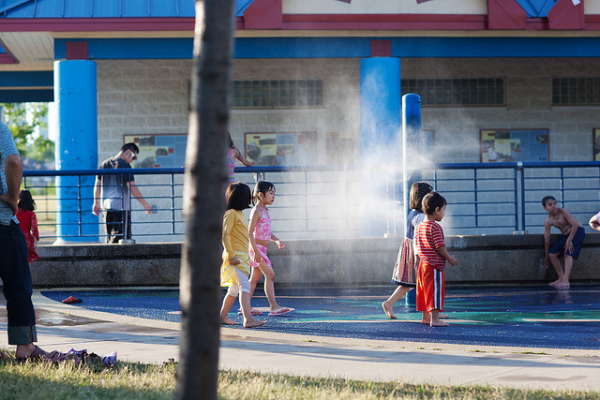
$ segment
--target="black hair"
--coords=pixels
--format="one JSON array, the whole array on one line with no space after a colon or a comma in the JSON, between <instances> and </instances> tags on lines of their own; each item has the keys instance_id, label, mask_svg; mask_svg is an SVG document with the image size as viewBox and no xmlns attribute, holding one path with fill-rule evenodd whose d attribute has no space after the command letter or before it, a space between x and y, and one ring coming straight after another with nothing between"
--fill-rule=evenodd
<instances>
[{"instance_id":1,"label":"black hair","mask_svg":"<svg viewBox=\"0 0 600 400\"><path fill-rule=\"evenodd\" d=\"M556 201L556 199L552 196L547 196L542 199L543 208L544 207L546 207L546 203L550 200L552 200Z\"/></svg>"},{"instance_id":2,"label":"black hair","mask_svg":"<svg viewBox=\"0 0 600 400\"><path fill-rule=\"evenodd\" d=\"M20 191L19 195L18 208L24 211L34 211L36 208L36 204L32 197L31 193L27 190L26 191L25 189Z\"/></svg>"},{"instance_id":3,"label":"black hair","mask_svg":"<svg viewBox=\"0 0 600 400\"><path fill-rule=\"evenodd\" d=\"M241 211L247 209L251 207L251 192L249 186L243 183L233 183L228 186L226 193L226 200L227 210L233 209Z\"/></svg>"},{"instance_id":4,"label":"black hair","mask_svg":"<svg viewBox=\"0 0 600 400\"><path fill-rule=\"evenodd\" d=\"M416 210L421 210L422 204L422 200L424 196L433 190L432 186L425 182L416 182L412 184L410 191L409 205L411 209Z\"/></svg>"},{"instance_id":5,"label":"black hair","mask_svg":"<svg viewBox=\"0 0 600 400\"><path fill-rule=\"evenodd\" d=\"M434 214L437 209L442 207L447 204L445 198L436 192L431 192L424 196L422 203L422 209L425 214L430 215Z\"/></svg>"},{"instance_id":6,"label":"black hair","mask_svg":"<svg viewBox=\"0 0 600 400\"><path fill-rule=\"evenodd\" d=\"M229 148L235 148L235 146L231 135L229 131L228 134L228 144Z\"/></svg>"},{"instance_id":7,"label":"black hair","mask_svg":"<svg viewBox=\"0 0 600 400\"><path fill-rule=\"evenodd\" d=\"M136 154L138 154L140 150L139 151L139 147L135 144L136 143L130 142L123 145L120 150L122 152L126 152L124 151L130 150Z\"/></svg>"},{"instance_id":8,"label":"black hair","mask_svg":"<svg viewBox=\"0 0 600 400\"><path fill-rule=\"evenodd\" d=\"M275 186L273 183L265 181L261 181L257 182L253 190L252 196L253 200L253 203L256 204L259 202L259 194L263 192L263 195L267 195L265 194L272 189L275 190Z\"/></svg>"}]
</instances>

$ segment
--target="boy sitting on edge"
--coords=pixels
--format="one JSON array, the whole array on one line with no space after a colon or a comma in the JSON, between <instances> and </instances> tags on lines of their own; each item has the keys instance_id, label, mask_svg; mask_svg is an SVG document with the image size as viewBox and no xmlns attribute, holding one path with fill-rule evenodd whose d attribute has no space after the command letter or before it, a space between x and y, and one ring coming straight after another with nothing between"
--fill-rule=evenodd
<instances>
[{"instance_id":1,"label":"boy sitting on edge","mask_svg":"<svg viewBox=\"0 0 600 400\"><path fill-rule=\"evenodd\" d=\"M568 289L570 286L569 277L572 269L573 259L577 259L582 246L585 235L585 231L581 223L574 218L570 212L563 208L558 208L556 199L551 196L545 196L542 201L543 207L548 213L544 227L545 258L544 265L549 268L550 263L553 265L558 275L558 279L548 284L559 289ZM550 249L550 235L552 225L560 230L562 235ZM560 254L564 254L564 272L558 258Z\"/></svg>"}]
</instances>

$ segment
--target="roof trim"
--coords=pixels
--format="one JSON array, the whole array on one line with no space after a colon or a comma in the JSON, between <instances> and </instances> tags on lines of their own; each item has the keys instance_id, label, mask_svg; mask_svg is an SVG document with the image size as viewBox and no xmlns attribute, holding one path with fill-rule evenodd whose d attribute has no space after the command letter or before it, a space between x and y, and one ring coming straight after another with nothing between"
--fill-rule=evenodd
<instances>
[{"instance_id":1,"label":"roof trim","mask_svg":"<svg viewBox=\"0 0 600 400\"><path fill-rule=\"evenodd\" d=\"M0 64L18 64L19 62L15 56L10 52L5 44L0 39L0 48L3 52L0 52Z\"/></svg>"},{"instance_id":2,"label":"roof trim","mask_svg":"<svg viewBox=\"0 0 600 400\"><path fill-rule=\"evenodd\" d=\"M4 13L10 10L18 7L28 2L33 1L31 0L18 0L13 3L9 5L0 8L0 14L3 13Z\"/></svg>"},{"instance_id":3,"label":"roof trim","mask_svg":"<svg viewBox=\"0 0 600 400\"><path fill-rule=\"evenodd\" d=\"M492 32L500 29L518 31L543 31L548 33L562 29L556 26L553 30L549 25L549 18L526 18L523 27L500 27L492 24L489 15L481 14L357 14L284 14L281 27L277 30L291 32L295 30L301 31L322 30L357 31L369 30L374 31L403 31L420 30L443 31L481 31ZM584 14L584 26L578 31L600 31L600 14ZM236 30L241 31L262 30L275 28L258 28L250 27L244 17L237 17L236 22Z\"/></svg>"},{"instance_id":4,"label":"roof trim","mask_svg":"<svg viewBox=\"0 0 600 400\"><path fill-rule=\"evenodd\" d=\"M0 28L0 32L62 32L79 31L83 32L94 31L194 31L195 23L195 17L169 17L161 18L150 17L146 18L69 18L1 19Z\"/></svg>"}]
</instances>

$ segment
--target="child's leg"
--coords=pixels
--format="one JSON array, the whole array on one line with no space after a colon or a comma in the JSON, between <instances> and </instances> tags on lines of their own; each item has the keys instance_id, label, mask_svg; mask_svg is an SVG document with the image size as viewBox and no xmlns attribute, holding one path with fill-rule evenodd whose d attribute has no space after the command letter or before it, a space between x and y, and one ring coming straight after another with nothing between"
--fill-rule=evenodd
<instances>
[{"instance_id":1,"label":"child's leg","mask_svg":"<svg viewBox=\"0 0 600 400\"><path fill-rule=\"evenodd\" d=\"M253 267L251 272L250 283L250 293L249 291L250 298L252 297L258 282L260 279L262 275L262 273L258 267Z\"/></svg>"},{"instance_id":2,"label":"child's leg","mask_svg":"<svg viewBox=\"0 0 600 400\"><path fill-rule=\"evenodd\" d=\"M252 313L250 291L250 283L246 274L238 270L238 277L240 284L240 295L239 299L244 319L244 328L250 328L260 326L266 324L266 321L259 321L253 318Z\"/></svg>"},{"instance_id":3,"label":"child's leg","mask_svg":"<svg viewBox=\"0 0 600 400\"><path fill-rule=\"evenodd\" d=\"M573 262L573 257L565 254L564 257L564 272L562 280L557 284L556 283L555 287L565 289L570 287L570 284L569 279L572 268Z\"/></svg>"},{"instance_id":4,"label":"child's leg","mask_svg":"<svg viewBox=\"0 0 600 400\"><path fill-rule=\"evenodd\" d=\"M429 325L431 321L431 317L430 313L426 311L422 311L422 319L421 323Z\"/></svg>"},{"instance_id":5,"label":"child's leg","mask_svg":"<svg viewBox=\"0 0 600 400\"><path fill-rule=\"evenodd\" d=\"M556 253L550 253L548 256L556 272L557 272L558 278L556 281L550 283L549 285L554 286L561 282L563 279L564 275L563 271L562 266L559 259L558 258L558 254Z\"/></svg>"},{"instance_id":6,"label":"child's leg","mask_svg":"<svg viewBox=\"0 0 600 400\"><path fill-rule=\"evenodd\" d=\"M230 320L227 316L236 299L236 297L229 294L229 292L224 297L220 313L221 319L221 324L226 325L238 325L234 321Z\"/></svg>"},{"instance_id":7,"label":"child's leg","mask_svg":"<svg viewBox=\"0 0 600 400\"><path fill-rule=\"evenodd\" d=\"M261 271L265 278L264 283L264 292L269 302L271 311L272 312L279 310L282 308L277 302L275 297L274 286L274 282L275 274L272 268L264 262L257 268Z\"/></svg>"},{"instance_id":8,"label":"child's leg","mask_svg":"<svg viewBox=\"0 0 600 400\"><path fill-rule=\"evenodd\" d=\"M391 296L385 301L381 304L386 315L390 319L397 319L393 312L393 305L401 298L410 290L413 288L404 286L398 286Z\"/></svg>"},{"instance_id":9,"label":"child's leg","mask_svg":"<svg viewBox=\"0 0 600 400\"><path fill-rule=\"evenodd\" d=\"M433 327L442 327L449 326L449 324L445 322L440 321L439 314L439 309L435 309L431 311L431 317L430 326Z\"/></svg>"},{"instance_id":10,"label":"child's leg","mask_svg":"<svg viewBox=\"0 0 600 400\"><path fill-rule=\"evenodd\" d=\"M253 318L252 316L250 298L250 293L243 291L240 294L240 302L244 318L244 328L250 328L259 326L263 325L267 323L267 321L259 321Z\"/></svg>"}]
</instances>

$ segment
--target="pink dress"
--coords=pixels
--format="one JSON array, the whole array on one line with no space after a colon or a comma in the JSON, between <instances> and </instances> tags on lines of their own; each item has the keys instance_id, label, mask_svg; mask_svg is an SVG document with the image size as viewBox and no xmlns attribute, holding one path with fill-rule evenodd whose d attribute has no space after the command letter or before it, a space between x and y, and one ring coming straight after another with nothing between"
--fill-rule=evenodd
<instances>
[{"instance_id":1,"label":"pink dress","mask_svg":"<svg viewBox=\"0 0 600 400\"><path fill-rule=\"evenodd\" d=\"M271 218L266 207L264 208L260 207L257 203L256 208L261 211L261 218L258 220L253 233L255 239L262 240L270 240L272 231L271 228ZM267 246L264 246L257 243L257 247L261 256L266 264L270 267L273 266L267 256ZM253 248L250 244L248 254L249 252L250 264L251 267L257 267L261 264L254 261L255 253Z\"/></svg>"}]
</instances>

